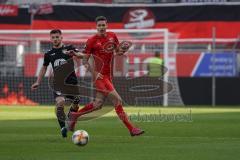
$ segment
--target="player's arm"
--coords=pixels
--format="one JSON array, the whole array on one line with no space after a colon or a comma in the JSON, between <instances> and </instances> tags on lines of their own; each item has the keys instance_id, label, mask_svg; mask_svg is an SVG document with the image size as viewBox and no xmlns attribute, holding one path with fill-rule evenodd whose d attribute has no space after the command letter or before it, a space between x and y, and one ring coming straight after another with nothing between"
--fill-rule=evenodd
<instances>
[{"instance_id":1,"label":"player's arm","mask_svg":"<svg viewBox=\"0 0 240 160\"><path fill-rule=\"evenodd\" d=\"M100 73L96 71L95 70L90 64L89 62L90 54L85 54L85 56L83 58L83 65L85 66L86 70L86 71L90 71L92 73L93 79L103 79L103 75Z\"/></svg>"},{"instance_id":2,"label":"player's arm","mask_svg":"<svg viewBox=\"0 0 240 160\"><path fill-rule=\"evenodd\" d=\"M47 68L50 62L49 58L47 54L46 55L45 53L44 58L43 66L42 66L39 74L36 81L34 81L36 82L32 84L31 89L33 90L37 89L41 82L45 74L46 74Z\"/></svg>"},{"instance_id":3,"label":"player's arm","mask_svg":"<svg viewBox=\"0 0 240 160\"><path fill-rule=\"evenodd\" d=\"M85 54L81 52L77 49L72 46L69 46L68 51L67 49L66 54L70 55L71 56L76 56L76 57L81 59L84 58Z\"/></svg>"},{"instance_id":4,"label":"player's arm","mask_svg":"<svg viewBox=\"0 0 240 160\"><path fill-rule=\"evenodd\" d=\"M90 64L88 60L89 60L90 56L89 54L86 54L83 59L83 65L85 66L86 70L87 71L91 71L89 72L94 73L94 71Z\"/></svg>"},{"instance_id":5,"label":"player's arm","mask_svg":"<svg viewBox=\"0 0 240 160\"><path fill-rule=\"evenodd\" d=\"M78 58L83 59L86 55L83 53L77 50L69 50L71 51L67 51L67 54L71 56L76 56Z\"/></svg>"},{"instance_id":6,"label":"player's arm","mask_svg":"<svg viewBox=\"0 0 240 160\"><path fill-rule=\"evenodd\" d=\"M84 52L85 54L83 58L83 64L86 68L86 70L91 72L93 76L93 79L97 79L98 78L102 79L103 77L104 76L100 73L96 71L95 70L90 64L89 61L89 59L92 53L92 42L89 40L88 40L85 47Z\"/></svg>"},{"instance_id":7,"label":"player's arm","mask_svg":"<svg viewBox=\"0 0 240 160\"><path fill-rule=\"evenodd\" d=\"M132 45L132 42L130 41L122 41L120 44L119 41L116 35L114 35L115 42L117 45L117 47L115 51L116 55L123 55L129 50Z\"/></svg>"},{"instance_id":8,"label":"player's arm","mask_svg":"<svg viewBox=\"0 0 240 160\"><path fill-rule=\"evenodd\" d=\"M45 74L47 70L47 66L42 66L39 74L35 83L32 84L31 89L33 90L37 89L41 82L43 77L44 77Z\"/></svg>"}]
</instances>

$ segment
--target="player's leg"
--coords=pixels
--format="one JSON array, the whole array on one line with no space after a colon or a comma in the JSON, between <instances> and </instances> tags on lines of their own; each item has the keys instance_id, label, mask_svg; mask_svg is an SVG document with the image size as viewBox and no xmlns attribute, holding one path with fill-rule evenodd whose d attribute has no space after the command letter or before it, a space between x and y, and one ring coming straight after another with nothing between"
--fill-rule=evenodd
<instances>
[{"instance_id":1,"label":"player's leg","mask_svg":"<svg viewBox=\"0 0 240 160\"><path fill-rule=\"evenodd\" d=\"M118 116L122 121L124 124L128 129L131 135L131 136L135 136L140 135L144 133L144 131L138 128L134 127L132 123L129 120L127 115L124 111L122 103L122 100L120 96L115 89L109 93L109 97L113 104L114 104L115 110Z\"/></svg>"},{"instance_id":2,"label":"player's leg","mask_svg":"<svg viewBox=\"0 0 240 160\"><path fill-rule=\"evenodd\" d=\"M79 96L67 96L65 97L71 100L71 104L67 117L68 115L68 119L69 119L71 112L77 112L79 110L79 106L80 98Z\"/></svg>"},{"instance_id":3,"label":"player's leg","mask_svg":"<svg viewBox=\"0 0 240 160\"><path fill-rule=\"evenodd\" d=\"M62 96L58 96L55 98L56 104L56 114L61 130L62 135L63 137L67 137L67 130L65 126L66 115L65 114L64 110L65 98Z\"/></svg>"},{"instance_id":4,"label":"player's leg","mask_svg":"<svg viewBox=\"0 0 240 160\"><path fill-rule=\"evenodd\" d=\"M130 132L133 128L134 128L130 121L129 122L128 117L126 113L124 112L122 104L122 100L120 96L116 91L117 90L114 90L110 92L108 96L108 97L113 104L115 108L115 110L118 116L123 122Z\"/></svg>"},{"instance_id":5,"label":"player's leg","mask_svg":"<svg viewBox=\"0 0 240 160\"><path fill-rule=\"evenodd\" d=\"M104 103L105 99L106 96L102 93L101 92L97 92L96 95L96 97L93 102L90 103L86 105L78 111L78 115L80 116L91 112L97 110L101 109Z\"/></svg>"},{"instance_id":6,"label":"player's leg","mask_svg":"<svg viewBox=\"0 0 240 160\"><path fill-rule=\"evenodd\" d=\"M101 108L104 103L106 97L103 93L99 92L97 92L96 95L96 97L94 101L88 104L87 104L77 112L71 112L69 118L70 116L68 123L68 129L71 131L73 131L77 122L78 117L80 117L80 116L97 110L101 109Z\"/></svg>"}]
</instances>

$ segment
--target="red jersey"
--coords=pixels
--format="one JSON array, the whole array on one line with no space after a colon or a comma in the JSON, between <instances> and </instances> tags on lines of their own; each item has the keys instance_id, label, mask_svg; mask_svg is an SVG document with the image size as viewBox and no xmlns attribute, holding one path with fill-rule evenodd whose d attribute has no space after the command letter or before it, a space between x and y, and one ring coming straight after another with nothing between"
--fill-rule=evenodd
<instances>
[{"instance_id":1,"label":"red jersey","mask_svg":"<svg viewBox=\"0 0 240 160\"><path fill-rule=\"evenodd\" d=\"M113 68L113 58L115 49L119 44L118 38L116 37L115 33L111 32L106 32L106 35L104 36L95 35L88 39L86 44L85 53L93 55L94 59L95 67L95 71L99 72L103 75L111 77L112 76Z\"/></svg>"}]
</instances>

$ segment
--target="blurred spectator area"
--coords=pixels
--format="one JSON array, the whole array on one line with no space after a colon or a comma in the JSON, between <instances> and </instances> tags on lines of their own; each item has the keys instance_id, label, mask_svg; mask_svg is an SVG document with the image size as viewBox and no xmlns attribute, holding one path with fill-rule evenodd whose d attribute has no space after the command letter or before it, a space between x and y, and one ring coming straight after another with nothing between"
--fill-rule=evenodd
<instances>
[{"instance_id":1,"label":"blurred spectator area","mask_svg":"<svg viewBox=\"0 0 240 160\"><path fill-rule=\"evenodd\" d=\"M23 4L40 3L64 3L68 2L83 3L105 3L109 4L114 3L126 4L133 3L205 3L203 2L209 3L228 2L240 2L240 0L40 0L42 1L36 0L0 0L0 4L17 4L21 5Z\"/></svg>"}]
</instances>

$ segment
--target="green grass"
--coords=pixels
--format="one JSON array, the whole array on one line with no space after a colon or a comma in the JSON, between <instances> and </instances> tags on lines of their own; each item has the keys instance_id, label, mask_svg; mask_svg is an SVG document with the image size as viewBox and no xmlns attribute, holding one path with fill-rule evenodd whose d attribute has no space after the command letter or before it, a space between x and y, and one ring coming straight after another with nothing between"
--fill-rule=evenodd
<instances>
[{"instance_id":1,"label":"green grass","mask_svg":"<svg viewBox=\"0 0 240 160\"><path fill-rule=\"evenodd\" d=\"M137 108L131 107L126 109L129 115L140 115L144 116L152 114L165 116L169 115L168 120L166 117L153 121L135 121L136 126L140 126L147 132L143 136L137 137L130 137L128 132L115 115L115 113L111 112L99 118L87 121L79 121L77 128L87 130L90 136L90 140L87 146L83 147L74 146L71 141L71 132L67 139L62 139L60 135L58 126L54 112L54 107L40 106L42 107L10 107L0 106L0 160L94 160L98 159L111 160L147 160L151 159L170 160L234 160L240 159L240 108L229 108L225 107L217 108L176 108ZM181 119L173 119L177 115L182 115L186 117Z\"/></svg>"}]
</instances>

